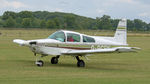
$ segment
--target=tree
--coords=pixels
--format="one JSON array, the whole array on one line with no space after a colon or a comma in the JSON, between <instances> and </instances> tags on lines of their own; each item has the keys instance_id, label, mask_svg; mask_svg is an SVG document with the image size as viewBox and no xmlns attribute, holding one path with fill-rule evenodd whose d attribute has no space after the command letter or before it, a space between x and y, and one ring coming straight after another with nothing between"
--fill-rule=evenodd
<instances>
[{"instance_id":1,"label":"tree","mask_svg":"<svg viewBox=\"0 0 150 84\"><path fill-rule=\"evenodd\" d=\"M107 30L116 30L117 24L118 26L119 19L113 19L108 15L103 15L102 17L98 17L95 19L77 15L70 13L55 12L41 11L34 11L36 12L28 11L22 11L18 13L10 11L6 11L1 17L0 15L0 26L3 27L13 27L18 28L22 27L27 28L43 28L45 27L55 29L53 28L60 29L58 28L75 29L87 29L94 30L98 29ZM127 24L128 30L135 31L135 30L140 31L145 31L150 30L150 24L146 23L139 19L136 19L132 20L127 20Z\"/></svg>"},{"instance_id":2,"label":"tree","mask_svg":"<svg viewBox=\"0 0 150 84\"><path fill-rule=\"evenodd\" d=\"M108 28L111 30L116 30L116 29L118 25L119 19L111 19L111 22L112 28Z\"/></svg>"},{"instance_id":3,"label":"tree","mask_svg":"<svg viewBox=\"0 0 150 84\"><path fill-rule=\"evenodd\" d=\"M107 15L103 15L100 19L100 21L102 29L107 30L112 28L111 22L110 21L111 17Z\"/></svg>"},{"instance_id":4,"label":"tree","mask_svg":"<svg viewBox=\"0 0 150 84\"><path fill-rule=\"evenodd\" d=\"M56 25L56 28L59 28L60 26L60 22L58 18L55 18L53 19Z\"/></svg>"},{"instance_id":5,"label":"tree","mask_svg":"<svg viewBox=\"0 0 150 84\"><path fill-rule=\"evenodd\" d=\"M48 20L46 24L46 27L49 28L56 28L56 25L54 21L52 20Z\"/></svg>"},{"instance_id":6,"label":"tree","mask_svg":"<svg viewBox=\"0 0 150 84\"><path fill-rule=\"evenodd\" d=\"M136 29L134 25L134 21L128 19L127 22L127 26L128 30L135 31L136 31Z\"/></svg>"},{"instance_id":7,"label":"tree","mask_svg":"<svg viewBox=\"0 0 150 84\"><path fill-rule=\"evenodd\" d=\"M99 17L96 17L95 22L94 29L100 29L101 27L101 21Z\"/></svg>"},{"instance_id":8,"label":"tree","mask_svg":"<svg viewBox=\"0 0 150 84\"><path fill-rule=\"evenodd\" d=\"M34 28L40 28L40 24L41 20L36 18L30 18L31 20L31 27Z\"/></svg>"},{"instance_id":9,"label":"tree","mask_svg":"<svg viewBox=\"0 0 150 84\"><path fill-rule=\"evenodd\" d=\"M147 30L150 31L150 23L148 24L147 25Z\"/></svg>"},{"instance_id":10,"label":"tree","mask_svg":"<svg viewBox=\"0 0 150 84\"><path fill-rule=\"evenodd\" d=\"M32 22L30 18L24 18L21 24L22 24L22 27L27 28L31 27L31 22Z\"/></svg>"},{"instance_id":11,"label":"tree","mask_svg":"<svg viewBox=\"0 0 150 84\"><path fill-rule=\"evenodd\" d=\"M8 17L12 17L14 20L17 16L18 15L14 12L10 11L6 11L6 13L5 11L2 17L3 20L6 20L10 18Z\"/></svg>"},{"instance_id":12,"label":"tree","mask_svg":"<svg viewBox=\"0 0 150 84\"><path fill-rule=\"evenodd\" d=\"M45 28L46 26L46 21L45 20L41 20L40 23L40 28Z\"/></svg>"},{"instance_id":13,"label":"tree","mask_svg":"<svg viewBox=\"0 0 150 84\"><path fill-rule=\"evenodd\" d=\"M75 23L76 25L75 21L75 17L70 15L65 17L65 21L67 28L75 28Z\"/></svg>"},{"instance_id":14,"label":"tree","mask_svg":"<svg viewBox=\"0 0 150 84\"><path fill-rule=\"evenodd\" d=\"M18 16L22 18L33 18L33 16L32 12L28 11L22 11L18 13Z\"/></svg>"},{"instance_id":15,"label":"tree","mask_svg":"<svg viewBox=\"0 0 150 84\"><path fill-rule=\"evenodd\" d=\"M0 18L0 27L3 27L3 22Z\"/></svg>"},{"instance_id":16,"label":"tree","mask_svg":"<svg viewBox=\"0 0 150 84\"><path fill-rule=\"evenodd\" d=\"M107 15L103 15L101 18L97 17L96 20L96 24L98 29L104 29L105 30L112 29L111 18L111 17Z\"/></svg>"},{"instance_id":17,"label":"tree","mask_svg":"<svg viewBox=\"0 0 150 84\"><path fill-rule=\"evenodd\" d=\"M139 19L134 19L134 27L138 30L142 31L145 30L146 26L146 23Z\"/></svg>"},{"instance_id":18,"label":"tree","mask_svg":"<svg viewBox=\"0 0 150 84\"><path fill-rule=\"evenodd\" d=\"M13 19L11 18L13 17L8 17L8 18L5 22L5 27L6 27L10 28L15 27L16 23L17 22Z\"/></svg>"}]
</instances>

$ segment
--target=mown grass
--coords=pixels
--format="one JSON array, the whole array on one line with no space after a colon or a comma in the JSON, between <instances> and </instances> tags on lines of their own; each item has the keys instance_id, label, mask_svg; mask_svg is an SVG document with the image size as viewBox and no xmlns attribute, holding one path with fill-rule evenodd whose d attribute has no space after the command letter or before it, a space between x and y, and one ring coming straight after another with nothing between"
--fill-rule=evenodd
<instances>
[{"instance_id":1,"label":"mown grass","mask_svg":"<svg viewBox=\"0 0 150 84\"><path fill-rule=\"evenodd\" d=\"M26 47L21 47L16 44L15 44L11 41L16 38L27 39L32 39L47 38L51 33L55 31L56 30L38 30L34 29L32 30L0 30L1 33L0 38L0 84L54 84L149 84L150 82L150 45L149 47L150 39L149 34L138 33L138 37L135 33L129 33L128 42L130 46L143 48L142 49L142 50L137 53L121 53L103 54L99 54L93 55L88 58L92 59L88 61L83 58L84 59L86 63L86 67L84 68L80 68L76 67L76 63L77 61L73 58L68 56L64 56L60 57L59 62L59 64L55 65L53 65L49 62L51 57L51 56L43 58L41 59L45 61L44 67L38 67L34 64L35 62L35 57L31 51ZM113 36L113 32L107 32L109 31L103 32L99 31L96 35L100 35ZM95 31L91 31L85 30L87 31L80 31L80 33L83 33L93 35L95 34Z\"/></svg>"}]
</instances>

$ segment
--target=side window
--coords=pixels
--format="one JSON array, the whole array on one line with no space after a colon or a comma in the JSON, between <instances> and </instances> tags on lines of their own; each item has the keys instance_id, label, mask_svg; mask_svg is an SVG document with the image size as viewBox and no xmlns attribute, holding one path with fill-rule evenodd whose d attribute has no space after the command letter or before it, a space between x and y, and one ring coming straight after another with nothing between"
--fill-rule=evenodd
<instances>
[{"instance_id":1,"label":"side window","mask_svg":"<svg viewBox=\"0 0 150 84\"><path fill-rule=\"evenodd\" d=\"M72 33L67 33L67 42L80 42L80 35Z\"/></svg>"},{"instance_id":2,"label":"side window","mask_svg":"<svg viewBox=\"0 0 150 84\"><path fill-rule=\"evenodd\" d=\"M83 42L95 42L95 39L91 37L85 36L83 36Z\"/></svg>"}]
</instances>

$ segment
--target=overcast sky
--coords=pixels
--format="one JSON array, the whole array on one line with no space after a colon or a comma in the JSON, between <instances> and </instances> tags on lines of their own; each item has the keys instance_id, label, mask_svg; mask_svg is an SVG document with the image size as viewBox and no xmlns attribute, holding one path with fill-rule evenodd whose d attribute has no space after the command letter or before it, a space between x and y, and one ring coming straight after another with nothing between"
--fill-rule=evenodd
<instances>
[{"instance_id":1,"label":"overcast sky","mask_svg":"<svg viewBox=\"0 0 150 84\"><path fill-rule=\"evenodd\" d=\"M108 15L109 15L113 18L119 18L117 19L123 18L132 19L132 20L136 18L141 19L147 22L148 23L150 23L150 0L0 0L0 15L1 15L6 11L13 11L18 12L23 10L38 11L46 11L55 12L55 11L59 12L63 12L72 13L80 15L94 18L99 17L100 17L105 14Z\"/></svg>"}]
</instances>

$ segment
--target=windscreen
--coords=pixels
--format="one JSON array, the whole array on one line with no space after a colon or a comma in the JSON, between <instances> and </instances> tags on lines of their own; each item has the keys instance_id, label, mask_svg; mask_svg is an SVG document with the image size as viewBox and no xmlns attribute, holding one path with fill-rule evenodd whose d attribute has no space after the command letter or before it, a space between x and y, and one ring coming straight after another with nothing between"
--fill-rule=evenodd
<instances>
[{"instance_id":1,"label":"windscreen","mask_svg":"<svg viewBox=\"0 0 150 84\"><path fill-rule=\"evenodd\" d=\"M64 32L56 32L54 33L47 38L58 40L62 42L65 42L65 36Z\"/></svg>"}]
</instances>

